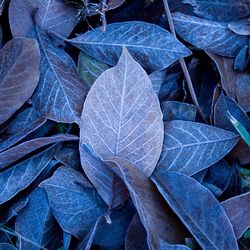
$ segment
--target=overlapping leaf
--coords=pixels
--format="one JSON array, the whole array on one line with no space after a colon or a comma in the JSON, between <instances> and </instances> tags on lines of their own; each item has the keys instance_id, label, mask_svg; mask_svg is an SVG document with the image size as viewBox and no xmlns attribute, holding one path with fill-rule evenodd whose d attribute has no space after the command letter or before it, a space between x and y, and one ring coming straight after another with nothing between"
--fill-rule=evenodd
<instances>
[{"instance_id":1,"label":"overlapping leaf","mask_svg":"<svg viewBox=\"0 0 250 250\"><path fill-rule=\"evenodd\" d=\"M40 55L38 46L35 40L31 39L23 38L18 38L10 41L1 49L0 54L0 76L1 74L0 83L0 124L6 121L12 115L30 98L36 87L38 83L39 79L39 73Z\"/></svg>"},{"instance_id":2,"label":"overlapping leaf","mask_svg":"<svg viewBox=\"0 0 250 250\"><path fill-rule=\"evenodd\" d=\"M238 1L232 0L185 0L182 2L190 4L194 7L194 11L197 15L206 19L208 19L218 21L225 21L225 22L242 18L249 15L250 13L250 4L248 0L236 0Z\"/></svg>"},{"instance_id":3,"label":"overlapping leaf","mask_svg":"<svg viewBox=\"0 0 250 250\"><path fill-rule=\"evenodd\" d=\"M41 187L44 187L48 195L49 200L53 213L63 230L79 238L84 237L92 227L99 216L106 212L107 208L102 200L98 196L98 195L89 182L82 174L69 167L61 167L56 171L52 177L44 181L41 185Z\"/></svg>"},{"instance_id":4,"label":"overlapping leaf","mask_svg":"<svg viewBox=\"0 0 250 250\"><path fill-rule=\"evenodd\" d=\"M126 158L137 165L142 171L148 175L152 173L158 160L161 151L163 136L163 130L162 115L157 98L152 88L150 80L145 72L141 67L130 55L125 49L117 65L103 73L93 85L86 99L81 118L80 147L82 166L87 175L93 183L103 198L107 202L106 196L111 194L113 175L109 170L106 170L98 164L99 169L87 159L88 157L84 152L82 145L86 145L93 149L98 156L107 157L114 155Z\"/></svg>"},{"instance_id":5,"label":"overlapping leaf","mask_svg":"<svg viewBox=\"0 0 250 250\"><path fill-rule=\"evenodd\" d=\"M249 216L250 204L250 194L249 192L238 196L236 196L221 203L225 210L229 219L231 222L233 226L234 231L237 238L240 238L245 231L250 227L250 220Z\"/></svg>"},{"instance_id":6,"label":"overlapping leaf","mask_svg":"<svg viewBox=\"0 0 250 250\"><path fill-rule=\"evenodd\" d=\"M235 146L239 139L237 134L204 124L186 121L176 121L178 120L165 123L164 134L165 134L162 152L156 171L164 172L167 170L180 172L190 176L214 164L222 158Z\"/></svg>"},{"instance_id":7,"label":"overlapping leaf","mask_svg":"<svg viewBox=\"0 0 250 250\"><path fill-rule=\"evenodd\" d=\"M248 45L248 37L239 35L233 32L228 28L226 23L211 21L203 19L193 16L186 15L181 13L173 13L173 19L177 33L186 41L201 49L207 50L214 53L224 56L235 57L243 46Z\"/></svg>"},{"instance_id":8,"label":"overlapping leaf","mask_svg":"<svg viewBox=\"0 0 250 250\"><path fill-rule=\"evenodd\" d=\"M61 134L63 135L57 135L49 137L45 137L39 138L24 142L12 148L1 153L0 154L0 169L5 167L23 157L31 152L35 150L53 143L56 143L64 141L78 140L78 137L70 135L64 134L66 135Z\"/></svg>"},{"instance_id":9,"label":"overlapping leaf","mask_svg":"<svg viewBox=\"0 0 250 250\"><path fill-rule=\"evenodd\" d=\"M250 35L250 19L248 18L244 18L246 19L243 19L231 22L228 25L229 29L230 29L237 34L242 35ZM250 3L249 5L249 13L250 11Z\"/></svg>"},{"instance_id":10,"label":"overlapping leaf","mask_svg":"<svg viewBox=\"0 0 250 250\"><path fill-rule=\"evenodd\" d=\"M28 159L0 173L0 181L1 185L0 198L0 204L2 204L10 199L30 185L36 178L46 167L58 149L58 146L53 146L48 149L36 155L35 155Z\"/></svg>"},{"instance_id":11,"label":"overlapping leaf","mask_svg":"<svg viewBox=\"0 0 250 250\"><path fill-rule=\"evenodd\" d=\"M33 98L33 102L41 115L47 118L60 122L72 123L73 122L79 122L79 118L82 108L86 93L86 88L79 78L73 61L63 49L55 47L53 43L45 32L38 27L37 34L42 58L41 65L41 70L40 81Z\"/></svg>"},{"instance_id":12,"label":"overlapping leaf","mask_svg":"<svg viewBox=\"0 0 250 250\"><path fill-rule=\"evenodd\" d=\"M173 244L172 248L176 246L174 245L182 242L186 234L186 230L180 222L174 215L157 191L156 187L153 184L149 178L144 174L134 165L127 160L116 157L112 157L105 160L112 170L123 180L129 191L132 199L139 215L142 223L144 227L147 232L147 241L149 249L156 250L161 249L161 241L166 242L166 244Z\"/></svg>"},{"instance_id":13,"label":"overlapping leaf","mask_svg":"<svg viewBox=\"0 0 250 250\"><path fill-rule=\"evenodd\" d=\"M58 0L42 0L44 1L36 0L21 0L23 1L15 0L11 0L9 10L9 18L10 26L13 37L26 36L33 27L34 21L45 30L52 31L60 34L67 37L72 31L78 21L77 13L77 9L72 6L64 1Z\"/></svg>"},{"instance_id":14,"label":"overlapping leaf","mask_svg":"<svg viewBox=\"0 0 250 250\"><path fill-rule=\"evenodd\" d=\"M167 67L178 59L191 55L190 51L167 31L153 24L132 21L130 22L115 23L107 25L106 31L104 32L97 28L68 41L87 54L106 64L112 65L116 64L122 52L122 47L126 47L133 57L145 68L151 71L162 69Z\"/></svg>"},{"instance_id":15,"label":"overlapping leaf","mask_svg":"<svg viewBox=\"0 0 250 250\"><path fill-rule=\"evenodd\" d=\"M168 203L182 221L190 231L204 250L209 249L238 249L237 243L232 226L223 208L213 195L208 190L195 180L183 174L169 171L165 171L164 173L158 174L154 174L153 179L159 190Z\"/></svg>"},{"instance_id":16,"label":"overlapping leaf","mask_svg":"<svg viewBox=\"0 0 250 250\"><path fill-rule=\"evenodd\" d=\"M59 246L59 242L60 238L58 228L52 213L45 190L38 188L31 195L29 199L28 205L19 213L16 219L15 228L16 232L22 236L19 240L18 245L21 249L26 249L39 250L42 248L50 249L54 249Z\"/></svg>"}]
</instances>

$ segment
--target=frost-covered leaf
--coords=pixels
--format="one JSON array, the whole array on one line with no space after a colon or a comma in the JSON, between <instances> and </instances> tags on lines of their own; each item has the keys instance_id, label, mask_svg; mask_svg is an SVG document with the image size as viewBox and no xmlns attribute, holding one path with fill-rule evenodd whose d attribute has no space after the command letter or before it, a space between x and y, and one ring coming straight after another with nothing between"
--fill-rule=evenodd
<instances>
[{"instance_id":1,"label":"frost-covered leaf","mask_svg":"<svg viewBox=\"0 0 250 250\"><path fill-rule=\"evenodd\" d=\"M195 121L196 113L197 110L195 106L190 104L173 101L164 101L166 102L161 102L161 107L163 114L163 121L180 120L191 121Z\"/></svg>"},{"instance_id":2,"label":"frost-covered leaf","mask_svg":"<svg viewBox=\"0 0 250 250\"><path fill-rule=\"evenodd\" d=\"M68 40L72 44L80 49L87 54L106 64L112 65L116 64L122 52L122 47L126 47L133 57L145 68L151 71L162 69L167 67L179 59L190 55L192 53L167 31L154 24L135 21L129 22L115 23L107 25L105 33L98 28L72 39Z\"/></svg>"},{"instance_id":3,"label":"frost-covered leaf","mask_svg":"<svg viewBox=\"0 0 250 250\"><path fill-rule=\"evenodd\" d=\"M0 249L3 250L17 250L17 249L14 245L7 243L0 243Z\"/></svg>"},{"instance_id":4,"label":"frost-covered leaf","mask_svg":"<svg viewBox=\"0 0 250 250\"><path fill-rule=\"evenodd\" d=\"M165 79L167 74L166 70L157 70L159 71L155 71L149 75L149 77L151 81L153 88L156 94L158 95L160 90L161 86Z\"/></svg>"},{"instance_id":5,"label":"frost-covered leaf","mask_svg":"<svg viewBox=\"0 0 250 250\"><path fill-rule=\"evenodd\" d=\"M48 195L50 205L52 209L53 213L63 230L79 238L83 238L93 226L98 217L108 210L104 202L101 200L89 181L79 172L71 168L65 167L60 167L54 174L51 178L48 179L41 183L41 187L45 188Z\"/></svg>"},{"instance_id":6,"label":"frost-covered leaf","mask_svg":"<svg viewBox=\"0 0 250 250\"><path fill-rule=\"evenodd\" d=\"M40 55L38 45L36 41L32 39L22 38L17 38L8 42L0 51L0 76L1 74L0 83L0 124L4 122L9 118L30 98L36 87L38 83L39 79L39 75Z\"/></svg>"},{"instance_id":7,"label":"frost-covered leaf","mask_svg":"<svg viewBox=\"0 0 250 250\"><path fill-rule=\"evenodd\" d=\"M149 249L156 250L161 249L161 240L174 245L182 242L186 234L186 230L164 201L157 190L155 186L147 176L143 173L134 165L127 160L116 157L112 157L105 160L105 161L116 174L123 180L129 191L133 202L135 206L146 231L147 231L147 241Z\"/></svg>"},{"instance_id":8,"label":"frost-covered leaf","mask_svg":"<svg viewBox=\"0 0 250 250\"><path fill-rule=\"evenodd\" d=\"M57 142L68 141L76 140L80 139L76 136L64 134L60 134L62 135L57 135L49 137L44 137L31 140L22 143L10 149L0 153L0 169L5 167L21 158L38 149L53 143L59 143Z\"/></svg>"},{"instance_id":9,"label":"frost-covered leaf","mask_svg":"<svg viewBox=\"0 0 250 250\"><path fill-rule=\"evenodd\" d=\"M0 198L0 204L2 204L10 199L30 185L36 178L46 167L49 163L58 149L58 146L52 146L44 151L31 157L24 161L19 163L8 169L0 173L0 181L1 185Z\"/></svg>"},{"instance_id":10,"label":"frost-covered leaf","mask_svg":"<svg viewBox=\"0 0 250 250\"><path fill-rule=\"evenodd\" d=\"M235 59L234 65L234 69L239 71L242 72L247 68L250 58L249 57L249 48L247 45L243 47L238 54Z\"/></svg>"},{"instance_id":11,"label":"frost-covered leaf","mask_svg":"<svg viewBox=\"0 0 250 250\"><path fill-rule=\"evenodd\" d=\"M155 173L152 178L157 187L170 206L197 240L202 249L233 249L237 250L238 248L237 242L234 234L232 226L223 208L214 196L204 187L200 183L185 175L177 172L166 171L159 174Z\"/></svg>"},{"instance_id":12,"label":"frost-covered leaf","mask_svg":"<svg viewBox=\"0 0 250 250\"><path fill-rule=\"evenodd\" d=\"M185 0L182 2L190 4L194 7L194 11L197 15L206 19L218 21L225 21L225 22L242 18L249 15L250 13L250 4L248 0Z\"/></svg>"},{"instance_id":13,"label":"frost-covered leaf","mask_svg":"<svg viewBox=\"0 0 250 250\"><path fill-rule=\"evenodd\" d=\"M13 37L26 36L31 29L32 29L34 25L33 16L34 14L34 19L37 25L48 31L52 31L66 37L71 33L78 21L77 12L78 12L76 8L62 0L20 0L11 0L9 10L9 21L11 30Z\"/></svg>"},{"instance_id":14,"label":"frost-covered leaf","mask_svg":"<svg viewBox=\"0 0 250 250\"><path fill-rule=\"evenodd\" d=\"M165 134L162 153L159 162L155 171L165 172L167 170L180 172L190 176L212 165L224 157L235 146L239 139L237 134L204 124L193 122L176 120L176 121L165 122L164 134Z\"/></svg>"},{"instance_id":15,"label":"frost-covered leaf","mask_svg":"<svg viewBox=\"0 0 250 250\"><path fill-rule=\"evenodd\" d=\"M224 56L235 57L243 46L248 45L249 39L248 37L239 35L234 33L228 28L226 23L206 20L193 16L186 15L181 13L173 13L173 19L177 33L186 41L190 43L200 49L202 49Z\"/></svg>"},{"instance_id":16,"label":"frost-covered leaf","mask_svg":"<svg viewBox=\"0 0 250 250\"><path fill-rule=\"evenodd\" d=\"M125 158L136 164L142 171L148 175L152 173L158 160L161 150L163 138L163 130L162 115L158 99L152 88L150 80L146 73L142 68L130 55L125 49L117 65L103 73L97 80L92 87L86 99L81 117L80 136L80 147L82 166L86 174L93 183L104 200L108 203L109 197L112 193L112 186L113 174L98 163L98 168L88 160L88 155L84 155L83 145L89 146L96 154L103 157L118 156Z\"/></svg>"},{"instance_id":17,"label":"frost-covered leaf","mask_svg":"<svg viewBox=\"0 0 250 250\"><path fill-rule=\"evenodd\" d=\"M60 122L72 123L73 122L79 122L79 119L86 93L86 88L80 80L78 76L74 62L64 50L56 47L45 32L38 28L37 31L37 35L41 53L41 72L40 81L38 86L32 99L34 104L41 116Z\"/></svg>"},{"instance_id":18,"label":"frost-covered leaf","mask_svg":"<svg viewBox=\"0 0 250 250\"><path fill-rule=\"evenodd\" d=\"M82 52L80 52L78 60L78 64L77 69L79 75L82 81L89 87L91 87L95 81L101 74L102 73L110 67L106 64L102 63L98 61L94 58Z\"/></svg>"},{"instance_id":19,"label":"frost-covered leaf","mask_svg":"<svg viewBox=\"0 0 250 250\"><path fill-rule=\"evenodd\" d=\"M52 213L48 200L47 195L44 189L38 188L30 195L28 204L25 208L21 210L16 219L15 227L15 231L22 236L19 240L17 244L21 249L40 250L41 247L49 249L54 249L58 246L60 239L58 227Z\"/></svg>"},{"instance_id":20,"label":"frost-covered leaf","mask_svg":"<svg viewBox=\"0 0 250 250\"><path fill-rule=\"evenodd\" d=\"M233 226L234 231L237 238L240 238L245 231L250 227L250 218L249 214L250 208L250 192L237 196L233 197L227 200L222 202L221 204L224 208L227 214L227 215Z\"/></svg>"},{"instance_id":21,"label":"frost-covered leaf","mask_svg":"<svg viewBox=\"0 0 250 250\"><path fill-rule=\"evenodd\" d=\"M235 33L241 35L250 35L250 18L244 18L246 19L236 20L238 21L233 21L228 24L229 29L230 29ZM249 5L249 14L250 12L250 3Z\"/></svg>"}]
</instances>

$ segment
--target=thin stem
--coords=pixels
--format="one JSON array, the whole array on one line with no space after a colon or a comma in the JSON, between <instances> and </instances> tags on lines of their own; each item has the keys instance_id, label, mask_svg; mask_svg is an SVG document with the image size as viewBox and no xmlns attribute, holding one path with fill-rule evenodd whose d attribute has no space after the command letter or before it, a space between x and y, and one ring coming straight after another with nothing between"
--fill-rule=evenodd
<instances>
[{"instance_id":1,"label":"thin stem","mask_svg":"<svg viewBox=\"0 0 250 250\"><path fill-rule=\"evenodd\" d=\"M197 108L199 113L204 121L207 123L209 123L208 122L205 116L200 107L194 90L191 78L189 73L184 59L182 57L179 61L187 83L191 96L193 102ZM170 10L167 0L163 0L164 5L167 16L168 21L172 35L173 34L175 38L176 36L176 34L174 25Z\"/></svg>"},{"instance_id":2,"label":"thin stem","mask_svg":"<svg viewBox=\"0 0 250 250\"><path fill-rule=\"evenodd\" d=\"M2 3L0 5L0 17L2 15L3 11L4 8L6 3L7 3L7 0L2 0Z\"/></svg>"}]
</instances>

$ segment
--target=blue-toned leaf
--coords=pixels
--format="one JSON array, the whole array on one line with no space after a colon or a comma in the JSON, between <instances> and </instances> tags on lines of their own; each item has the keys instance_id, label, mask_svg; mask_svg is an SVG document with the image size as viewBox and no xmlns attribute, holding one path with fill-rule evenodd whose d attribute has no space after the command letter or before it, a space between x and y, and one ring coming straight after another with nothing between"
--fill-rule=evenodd
<instances>
[{"instance_id":1,"label":"blue-toned leaf","mask_svg":"<svg viewBox=\"0 0 250 250\"><path fill-rule=\"evenodd\" d=\"M95 81L101 74L102 73L110 67L106 64L102 63L98 61L94 58L82 52L81 51L79 55L77 69L79 76L84 83L89 87L91 87Z\"/></svg>"},{"instance_id":2,"label":"blue-toned leaf","mask_svg":"<svg viewBox=\"0 0 250 250\"><path fill-rule=\"evenodd\" d=\"M40 148L48 145L54 143L56 143L64 141L72 141L80 139L76 136L71 135L67 134L60 134L62 135L57 135L49 137L44 137L31 140L22 143L12 148L1 153L0 154L0 169L1 169L18 160L32 152Z\"/></svg>"},{"instance_id":3,"label":"blue-toned leaf","mask_svg":"<svg viewBox=\"0 0 250 250\"><path fill-rule=\"evenodd\" d=\"M46 167L58 149L58 146L53 146L48 149L40 153L35 155L28 159L8 169L0 173L0 181L1 185L0 196L0 204L2 204L10 199L30 185L36 178Z\"/></svg>"},{"instance_id":4,"label":"blue-toned leaf","mask_svg":"<svg viewBox=\"0 0 250 250\"><path fill-rule=\"evenodd\" d=\"M76 170L80 170L81 168L80 158L79 149L79 143L74 143L70 142L72 143L64 143L62 147L60 149L55 156L56 159L60 162L66 166L74 168Z\"/></svg>"},{"instance_id":5,"label":"blue-toned leaf","mask_svg":"<svg viewBox=\"0 0 250 250\"><path fill-rule=\"evenodd\" d=\"M107 211L107 207L103 201L98 197L98 195L89 182L81 173L71 168L65 167L60 167L54 174L52 177L42 182L40 186L44 188L48 194L49 202L55 217L64 231L73 235L79 238L83 238L93 226L100 215Z\"/></svg>"},{"instance_id":6,"label":"blue-toned leaf","mask_svg":"<svg viewBox=\"0 0 250 250\"><path fill-rule=\"evenodd\" d=\"M242 18L249 15L250 13L250 4L248 0L185 0L182 2L190 4L194 7L194 11L197 15L206 19L218 21L225 21L225 22Z\"/></svg>"},{"instance_id":7,"label":"blue-toned leaf","mask_svg":"<svg viewBox=\"0 0 250 250\"><path fill-rule=\"evenodd\" d=\"M68 41L80 49L87 54L104 63L115 66L122 52L122 47L126 47L133 57L145 68L152 72L156 70L162 69L167 67L179 59L190 55L192 53L167 31L158 26L153 24L135 21L131 21L129 22L115 23L107 25L105 33L98 28L72 39Z\"/></svg>"},{"instance_id":8,"label":"blue-toned leaf","mask_svg":"<svg viewBox=\"0 0 250 250\"><path fill-rule=\"evenodd\" d=\"M86 94L86 89L85 87L78 77L75 65L73 61L70 57L63 49L55 47L47 34L38 27L37 33L41 54L42 61L41 62L41 72L40 81L32 100L39 113L44 117L60 122L72 123L73 122L78 122Z\"/></svg>"},{"instance_id":9,"label":"blue-toned leaf","mask_svg":"<svg viewBox=\"0 0 250 250\"><path fill-rule=\"evenodd\" d=\"M170 244L175 244L182 243L184 238L186 235L186 230L164 201L155 187L149 178L134 165L128 161L124 159L116 157L112 157L105 160L105 161L116 174L123 180L129 191L133 202L136 208L141 220L144 227L147 232L147 242L150 250L156 250L161 249L160 242L164 241Z\"/></svg>"},{"instance_id":10,"label":"blue-toned leaf","mask_svg":"<svg viewBox=\"0 0 250 250\"><path fill-rule=\"evenodd\" d=\"M230 29L237 34L242 35L250 35L250 19L248 18L244 18L246 19L236 20L238 21L233 21L228 24L229 29ZM250 13L250 3L249 5L249 15Z\"/></svg>"},{"instance_id":11,"label":"blue-toned leaf","mask_svg":"<svg viewBox=\"0 0 250 250\"><path fill-rule=\"evenodd\" d=\"M38 188L30 195L28 204L25 208L21 210L16 219L15 226L15 231L22 236L19 240L17 244L21 249L40 250L42 247L48 249L56 249L60 240L59 231L51 209L48 200L47 195L44 189Z\"/></svg>"},{"instance_id":12,"label":"blue-toned leaf","mask_svg":"<svg viewBox=\"0 0 250 250\"><path fill-rule=\"evenodd\" d=\"M72 236L70 236L72 235L65 232L63 232L63 250L69 250L70 245Z\"/></svg>"},{"instance_id":13,"label":"blue-toned leaf","mask_svg":"<svg viewBox=\"0 0 250 250\"><path fill-rule=\"evenodd\" d=\"M28 32L34 27L33 14L35 22L45 30L53 31L66 37L71 33L78 21L78 15L77 17L78 10L71 5L61 0L42 0L44 1L36 0L11 0L9 10L9 21L11 30L13 37L23 37L27 36Z\"/></svg>"},{"instance_id":14,"label":"blue-toned leaf","mask_svg":"<svg viewBox=\"0 0 250 250\"><path fill-rule=\"evenodd\" d=\"M164 68L164 70L161 70L155 71L149 75L149 77L151 81L153 88L156 94L158 95L162 84L166 78L167 74L167 72Z\"/></svg>"},{"instance_id":15,"label":"blue-toned leaf","mask_svg":"<svg viewBox=\"0 0 250 250\"><path fill-rule=\"evenodd\" d=\"M239 138L237 134L204 124L193 122L176 120L176 121L165 122L164 134L165 134L162 153L159 162L155 171L165 172L167 170L179 172L190 176L212 165L224 157L228 153L229 153L239 140Z\"/></svg>"},{"instance_id":16,"label":"blue-toned leaf","mask_svg":"<svg viewBox=\"0 0 250 250\"><path fill-rule=\"evenodd\" d=\"M149 77L143 69L131 56L125 48L117 65L103 73L97 80L92 87L86 99L81 117L80 136L80 149L82 166L88 177L95 186L105 202L109 203L113 185L113 174L98 163L98 168L88 160L88 155L84 155L83 145L89 146L98 155L104 157L117 156L125 158L136 164L138 168L149 176L153 171L158 160L161 150L163 138L163 130L162 115L157 97L153 90ZM122 187L118 182L118 186Z\"/></svg>"},{"instance_id":17,"label":"blue-toned leaf","mask_svg":"<svg viewBox=\"0 0 250 250\"><path fill-rule=\"evenodd\" d=\"M237 242L234 234L232 226L223 208L210 191L209 191L198 182L192 178L180 173L168 171L159 174L155 173L152 178L157 187L170 206L186 226L196 239L203 250L220 249L233 249L237 250L238 248Z\"/></svg>"},{"instance_id":18,"label":"blue-toned leaf","mask_svg":"<svg viewBox=\"0 0 250 250\"><path fill-rule=\"evenodd\" d=\"M14 246L8 243L0 243L0 249L3 250L16 250L18 249Z\"/></svg>"},{"instance_id":19,"label":"blue-toned leaf","mask_svg":"<svg viewBox=\"0 0 250 250\"><path fill-rule=\"evenodd\" d=\"M233 32L228 28L226 23L206 20L193 16L186 15L181 13L173 13L173 19L177 33L186 41L190 43L200 49L204 49L211 52L224 56L235 57L243 46L248 45L249 38L245 36L241 36Z\"/></svg>"},{"instance_id":20,"label":"blue-toned leaf","mask_svg":"<svg viewBox=\"0 0 250 250\"><path fill-rule=\"evenodd\" d=\"M239 239L242 235L250 226L250 219L249 215L250 207L250 192L243 194L234 197L222 202L221 204L225 210L230 221L231 221L236 237Z\"/></svg>"},{"instance_id":21,"label":"blue-toned leaf","mask_svg":"<svg viewBox=\"0 0 250 250\"><path fill-rule=\"evenodd\" d=\"M36 41L32 39L22 38L17 38L9 41L0 51L0 76L1 74L0 83L0 124L1 124L11 117L31 96L35 89L38 83L39 79L39 75L40 55L38 45Z\"/></svg>"},{"instance_id":22,"label":"blue-toned leaf","mask_svg":"<svg viewBox=\"0 0 250 250\"><path fill-rule=\"evenodd\" d=\"M234 69L237 70L241 71L242 72L247 68L249 61L249 48L247 45L243 47L238 54L235 59L234 65Z\"/></svg>"},{"instance_id":23,"label":"blue-toned leaf","mask_svg":"<svg viewBox=\"0 0 250 250\"><path fill-rule=\"evenodd\" d=\"M164 101L166 102L161 102L161 107L163 114L163 121L180 120L191 121L195 121L196 113L196 108L195 106L190 104L173 101Z\"/></svg>"}]
</instances>

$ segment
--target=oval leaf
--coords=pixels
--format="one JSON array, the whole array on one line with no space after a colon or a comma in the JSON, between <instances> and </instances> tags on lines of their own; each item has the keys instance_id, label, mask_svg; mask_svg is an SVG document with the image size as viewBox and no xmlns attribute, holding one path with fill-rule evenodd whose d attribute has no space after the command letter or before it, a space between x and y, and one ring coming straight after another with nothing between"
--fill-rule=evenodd
<instances>
[{"instance_id":1,"label":"oval leaf","mask_svg":"<svg viewBox=\"0 0 250 250\"><path fill-rule=\"evenodd\" d=\"M234 57L238 54L240 50L243 46L248 45L249 38L245 36L241 36L233 32L228 28L226 23L211 21L203 19L193 16L186 15L181 13L173 13L173 19L177 33L186 41L201 49L204 49L223 56Z\"/></svg>"},{"instance_id":2,"label":"oval leaf","mask_svg":"<svg viewBox=\"0 0 250 250\"><path fill-rule=\"evenodd\" d=\"M231 225L223 208L210 191L209 191L198 182L194 180L194 179L183 174L169 171L159 174L155 174L152 178L161 193L171 207L193 235L204 250L232 249L238 250L237 242Z\"/></svg>"},{"instance_id":3,"label":"oval leaf","mask_svg":"<svg viewBox=\"0 0 250 250\"><path fill-rule=\"evenodd\" d=\"M37 31L37 35L42 57L41 68L41 74L40 81L32 100L41 115L47 118L60 122L70 123L79 121L80 114L82 110L83 103L87 92L85 87L78 77L75 65L73 61L67 53L62 49L56 47L45 32L38 28Z\"/></svg>"},{"instance_id":4,"label":"oval leaf","mask_svg":"<svg viewBox=\"0 0 250 250\"><path fill-rule=\"evenodd\" d=\"M131 21L129 22L115 23L107 25L105 33L98 28L95 29L68 41L90 56L95 57L97 60L110 65L115 65L122 52L122 47L126 47L133 57L145 68L151 71L166 68L177 60L183 57L189 56L191 52L167 31L156 25L137 21Z\"/></svg>"},{"instance_id":5,"label":"oval leaf","mask_svg":"<svg viewBox=\"0 0 250 250\"><path fill-rule=\"evenodd\" d=\"M235 146L239 139L238 135L231 132L207 125L199 123L186 121L177 121L166 122L164 130L165 135L161 157L157 167L156 171L165 171L166 169L183 173L190 176L214 164L222 158Z\"/></svg>"},{"instance_id":6,"label":"oval leaf","mask_svg":"<svg viewBox=\"0 0 250 250\"><path fill-rule=\"evenodd\" d=\"M32 39L22 38L18 38L10 41L1 49L0 54L0 73L1 77L0 80L0 124L6 121L12 115L30 98L36 87L38 83L39 79L39 75L40 55L38 45L36 41Z\"/></svg>"}]
</instances>

